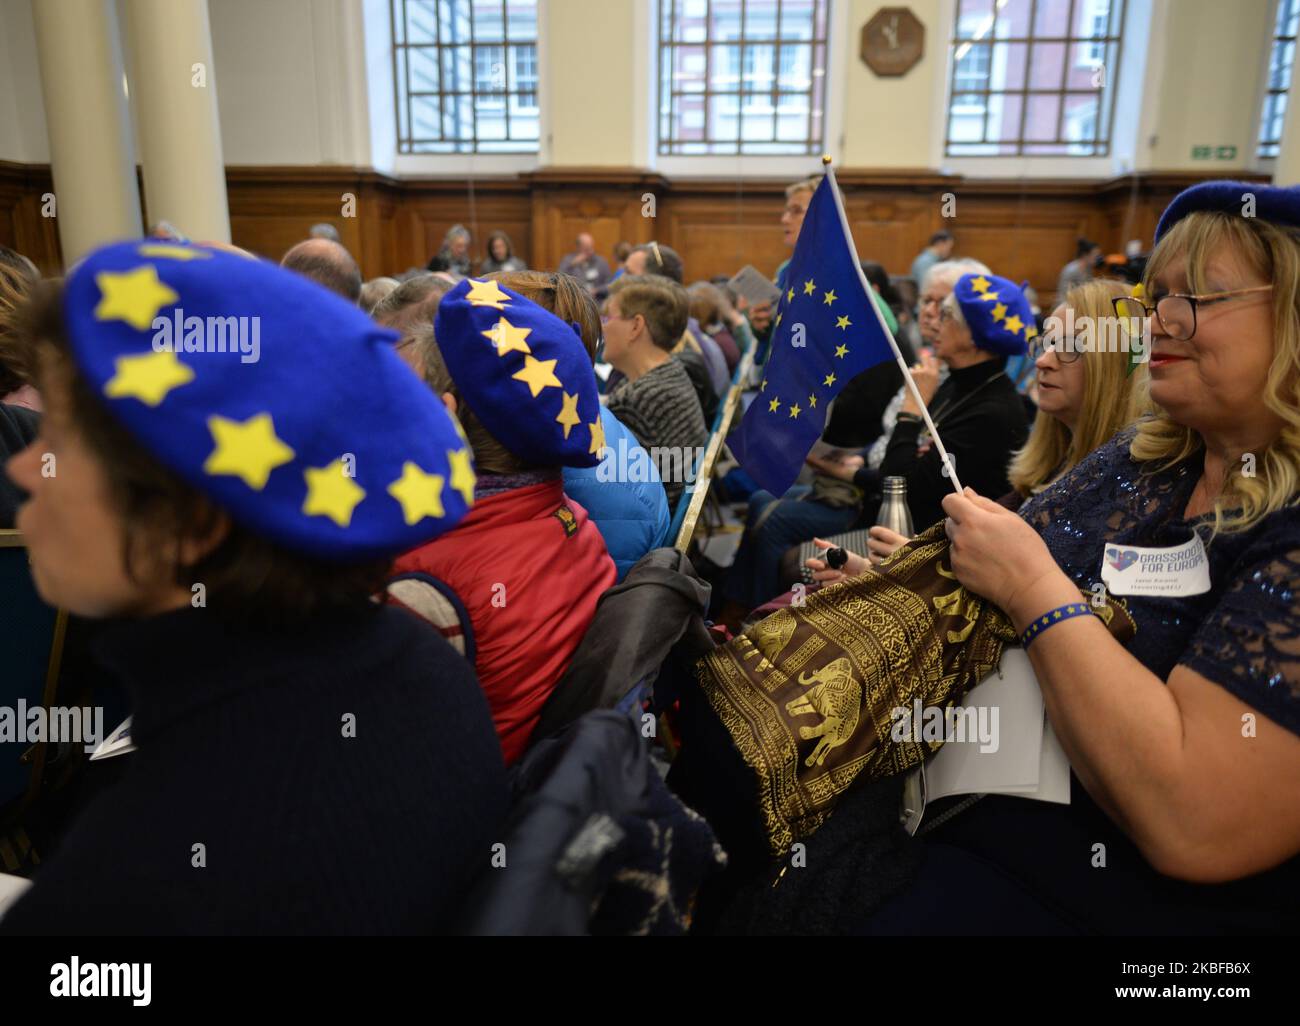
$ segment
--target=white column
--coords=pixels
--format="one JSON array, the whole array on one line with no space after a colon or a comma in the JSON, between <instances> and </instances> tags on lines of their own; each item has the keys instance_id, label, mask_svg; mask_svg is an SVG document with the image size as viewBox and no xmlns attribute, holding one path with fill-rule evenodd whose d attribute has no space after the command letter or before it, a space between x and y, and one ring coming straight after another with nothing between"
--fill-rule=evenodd
<instances>
[{"instance_id":1,"label":"white column","mask_svg":"<svg viewBox=\"0 0 1300 1026\"><path fill-rule=\"evenodd\" d=\"M149 224L166 220L194 241L230 242L230 228L207 3L203 0L125 0L133 104L136 114Z\"/></svg>"},{"instance_id":2,"label":"white column","mask_svg":"<svg viewBox=\"0 0 1300 1026\"><path fill-rule=\"evenodd\" d=\"M55 192L57 222L65 266L69 266L99 244L141 235L141 217L121 54L112 0L31 0Z\"/></svg>"}]
</instances>

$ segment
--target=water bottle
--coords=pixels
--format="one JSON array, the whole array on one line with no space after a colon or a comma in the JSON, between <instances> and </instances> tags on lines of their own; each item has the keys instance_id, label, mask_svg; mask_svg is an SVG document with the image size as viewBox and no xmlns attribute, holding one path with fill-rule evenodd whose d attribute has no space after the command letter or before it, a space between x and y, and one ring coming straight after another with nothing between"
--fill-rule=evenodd
<instances>
[{"instance_id":1,"label":"water bottle","mask_svg":"<svg viewBox=\"0 0 1300 1026\"><path fill-rule=\"evenodd\" d=\"M901 476L887 476L883 483L883 496L876 522L876 526L883 526L909 539L913 536L914 530L906 496L906 479Z\"/></svg>"}]
</instances>

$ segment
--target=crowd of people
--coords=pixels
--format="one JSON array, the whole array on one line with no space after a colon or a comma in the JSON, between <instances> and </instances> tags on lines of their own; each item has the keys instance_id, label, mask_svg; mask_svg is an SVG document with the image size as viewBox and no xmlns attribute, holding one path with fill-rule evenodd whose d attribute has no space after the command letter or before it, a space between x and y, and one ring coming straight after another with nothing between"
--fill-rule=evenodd
<instances>
[{"instance_id":1,"label":"crowd of people","mask_svg":"<svg viewBox=\"0 0 1300 1026\"><path fill-rule=\"evenodd\" d=\"M39 594L94 634L95 665L129 695L135 751L54 829L31 888L0 920L0 933L413 933L456 929L512 813L512 775L540 740L562 683L599 628L602 603L645 580L733 385L743 364L763 366L777 326L774 304L748 302L728 279L691 279L685 255L662 243L621 244L611 266L585 231L555 270L529 270L504 232L492 231L477 262L469 229L455 224L426 267L368 279L338 238L315 231L274 264L237 249L158 237L100 247L58 279L43 279L27 258L0 247L0 527L20 529ZM1068 805L989 795L917 838L900 839L897 818L870 827L909 852L886 888L868 860L837 863L836 885L858 895L827 916L850 932L1279 932L1300 917L1300 293L1300 190L1256 186L1257 217L1239 216L1234 183L1204 183L1180 195L1161 218L1153 252L1112 263L1083 238L1051 304L961 248L959 232L935 231L905 275L865 262L862 274L915 384L890 360L845 383L797 485L775 496L732 465L708 485L744 522L739 548L729 566L692 553L709 584L712 639L765 638L764 618L813 594L833 606L840 586L887 572L920 542L875 521L888 483L902 481L915 536L942 537L954 582L997 608L1030 657L1048 715L1073 770ZM748 728L684 685L672 790L707 821L731 860L724 879L704 884L696 929L726 929L776 900L751 764L737 736ZM258 318L261 354L251 363L204 345L158 347L154 319L175 304L196 318ZM1144 553L1176 551L1185 563L1144 592L1113 584ZM780 227L792 252L818 181L789 187ZM1104 584L1132 630L1122 636L1091 612L1088 596ZM838 547L837 536L864 528L868 545L800 565L800 546ZM816 648L785 649L790 634L761 656L793 677ZM1118 323L1131 345L1084 344L1084 332ZM826 809L842 838L862 803ZM915 659L862 641L863 660ZM855 784L863 794L899 783L896 776ZM770 271L784 293L788 261Z\"/></svg>"}]
</instances>

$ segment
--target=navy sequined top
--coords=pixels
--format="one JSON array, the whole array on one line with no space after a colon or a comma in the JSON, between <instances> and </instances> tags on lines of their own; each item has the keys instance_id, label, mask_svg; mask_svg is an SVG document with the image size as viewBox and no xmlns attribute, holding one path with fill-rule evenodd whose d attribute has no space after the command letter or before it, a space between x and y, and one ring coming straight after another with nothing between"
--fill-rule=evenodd
<instances>
[{"instance_id":1,"label":"navy sequined top","mask_svg":"<svg viewBox=\"0 0 1300 1026\"><path fill-rule=\"evenodd\" d=\"M1300 855L1263 874L1226 884L1200 886L1160 876L1091 799L1076 776L1069 807L990 795L929 834L928 839L972 850L1006 870L1039 899L1081 930L1107 933L1293 931L1300 922ZM1300 735L1300 507L1290 506L1269 515L1248 532L1220 535L1207 545L1211 588L1206 594L1180 597L1129 596L1124 599L1138 629L1127 651L1163 680L1180 664L1222 686L1254 710ZM1189 521L1182 516L1204 466L1199 454L1175 467L1156 472L1132 459L1128 451L1136 429L1130 426L1094 452L1053 485L1025 503L1019 513L1040 533L1061 569L1087 592L1100 580L1104 544L1170 547L1188 541L1195 524L1208 539L1210 517ZM1105 868L1094 865L1097 843L1106 845ZM1278 781L1277 786L1297 789L1296 781Z\"/></svg>"}]
</instances>

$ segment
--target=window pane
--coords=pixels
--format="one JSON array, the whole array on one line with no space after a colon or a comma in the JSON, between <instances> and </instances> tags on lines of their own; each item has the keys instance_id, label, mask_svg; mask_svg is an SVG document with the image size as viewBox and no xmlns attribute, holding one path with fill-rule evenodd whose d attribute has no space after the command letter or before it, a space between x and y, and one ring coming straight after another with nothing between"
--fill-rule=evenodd
<instances>
[{"instance_id":1,"label":"window pane","mask_svg":"<svg viewBox=\"0 0 1300 1026\"><path fill-rule=\"evenodd\" d=\"M1043 0L1036 5L1033 33L1037 36L1062 37L1067 36L1070 0Z\"/></svg>"},{"instance_id":2,"label":"window pane","mask_svg":"<svg viewBox=\"0 0 1300 1026\"><path fill-rule=\"evenodd\" d=\"M1057 126L1062 97L1057 93L1047 95L1032 95L1027 98L1024 140L1055 140L1057 136Z\"/></svg>"},{"instance_id":3,"label":"window pane","mask_svg":"<svg viewBox=\"0 0 1300 1026\"><path fill-rule=\"evenodd\" d=\"M1066 44L1054 43L1034 43L1031 62L1030 87L1036 89L1057 89L1061 88L1066 52Z\"/></svg>"},{"instance_id":4,"label":"window pane","mask_svg":"<svg viewBox=\"0 0 1300 1026\"><path fill-rule=\"evenodd\" d=\"M498 0L475 0L472 6L474 35L475 42L500 42L505 40L505 24L503 4Z\"/></svg>"},{"instance_id":5,"label":"window pane","mask_svg":"<svg viewBox=\"0 0 1300 1026\"><path fill-rule=\"evenodd\" d=\"M1010 43L996 43L992 49L992 62L990 72L990 87L1000 89L1021 89L1025 87L1029 48L1026 44Z\"/></svg>"},{"instance_id":6,"label":"window pane","mask_svg":"<svg viewBox=\"0 0 1300 1026\"><path fill-rule=\"evenodd\" d=\"M988 124L988 135L990 139L1006 141L1016 141L1019 137L1021 116L1024 105L1024 99L1021 95L996 95L990 97Z\"/></svg>"},{"instance_id":7,"label":"window pane","mask_svg":"<svg viewBox=\"0 0 1300 1026\"><path fill-rule=\"evenodd\" d=\"M960 0L957 16L957 31L954 38L961 39L985 38L992 28L994 12L994 0Z\"/></svg>"}]
</instances>

